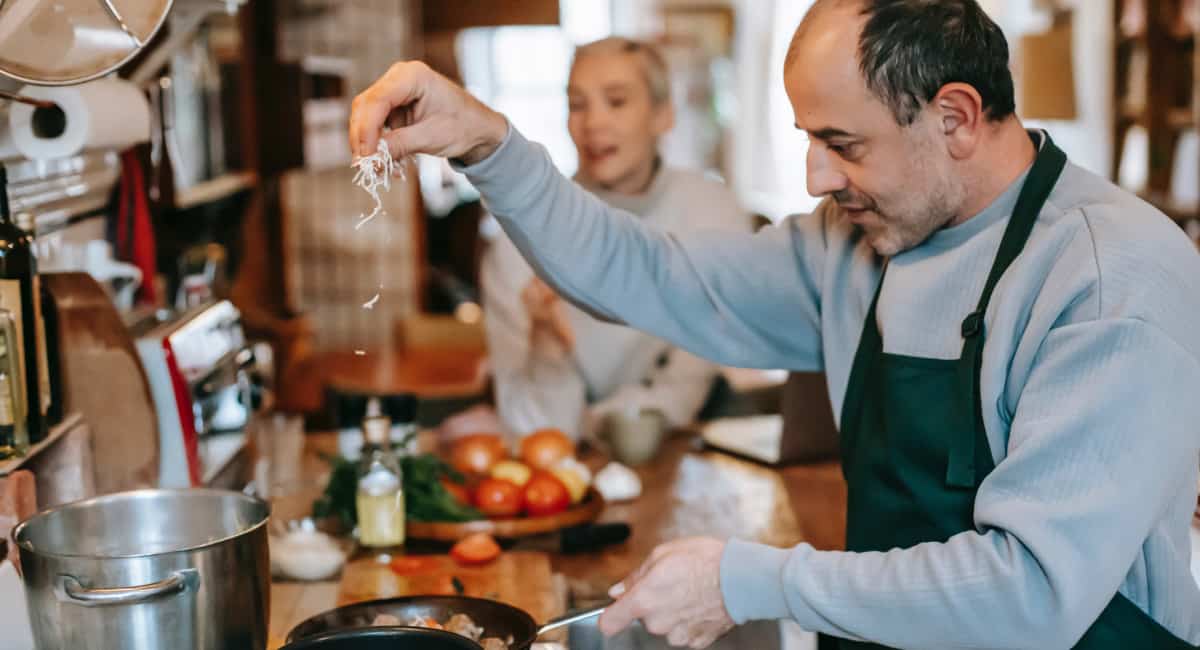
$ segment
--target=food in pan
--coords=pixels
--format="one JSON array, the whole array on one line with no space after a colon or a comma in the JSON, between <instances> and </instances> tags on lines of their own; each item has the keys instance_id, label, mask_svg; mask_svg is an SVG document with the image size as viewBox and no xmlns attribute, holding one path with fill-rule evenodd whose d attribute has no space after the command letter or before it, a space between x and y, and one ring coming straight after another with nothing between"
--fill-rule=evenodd
<instances>
[{"instance_id":1,"label":"food in pan","mask_svg":"<svg viewBox=\"0 0 1200 650\"><path fill-rule=\"evenodd\" d=\"M443 630L451 632L468 638L478 643L486 650L508 650L513 641L510 635L506 641L493 637L483 637L485 629L476 624L467 614L456 614L450 617L444 624L430 618L422 617L413 618L405 622L396 616L388 614L379 614L372 620L372 626L393 626L402 625Z\"/></svg>"}]
</instances>

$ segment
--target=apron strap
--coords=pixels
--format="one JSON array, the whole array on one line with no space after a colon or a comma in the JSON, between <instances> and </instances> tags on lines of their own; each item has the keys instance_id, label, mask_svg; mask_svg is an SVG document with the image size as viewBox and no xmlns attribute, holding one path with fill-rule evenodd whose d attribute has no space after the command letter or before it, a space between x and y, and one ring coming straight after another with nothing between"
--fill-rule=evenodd
<instances>
[{"instance_id":1,"label":"apron strap","mask_svg":"<svg viewBox=\"0 0 1200 650\"><path fill-rule=\"evenodd\" d=\"M963 350L958 367L960 378L959 385L965 387L965 394L958 400L958 404L971 404L974 411L973 418L979 433L983 433L982 407L979 383L983 347L985 339L984 317L992 294L1001 277L1021 252L1032 231L1039 214L1067 163L1067 157L1053 142L1048 134L1043 134L1044 140L1022 189L1006 228L995 260L990 271L976 309L962 321ZM990 463L990 450L978 450L976 439L987 436L962 435L951 450L947 470L946 481L948 485L967 488L976 487L980 478L991 470L990 466L979 471L977 460Z\"/></svg>"},{"instance_id":2,"label":"apron strap","mask_svg":"<svg viewBox=\"0 0 1200 650\"><path fill-rule=\"evenodd\" d=\"M861 425L865 392L860 385L870 372L882 349L882 340L876 321L877 305L883 286L889 262L885 259L878 284L863 322L863 328L852 365L840 418L840 445L843 459L842 466L843 477L849 482L850 451L854 448L854 434Z\"/></svg>"}]
</instances>

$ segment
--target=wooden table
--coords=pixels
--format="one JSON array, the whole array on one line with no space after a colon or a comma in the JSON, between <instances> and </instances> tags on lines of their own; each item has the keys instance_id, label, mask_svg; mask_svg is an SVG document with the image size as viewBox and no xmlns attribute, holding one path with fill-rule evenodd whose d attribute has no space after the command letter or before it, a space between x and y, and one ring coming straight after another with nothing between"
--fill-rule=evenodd
<instances>
[{"instance_id":1,"label":"wooden table","mask_svg":"<svg viewBox=\"0 0 1200 650\"><path fill-rule=\"evenodd\" d=\"M438 348L400 351L352 350L338 350L327 352L315 357L294 373L290 383L286 402L291 409L306 412L317 412L324 404L324 391L327 386L345 391L381 395L411 393L422 399L456 398L483 395L487 387L489 371L485 352L472 349Z\"/></svg>"},{"instance_id":2,"label":"wooden table","mask_svg":"<svg viewBox=\"0 0 1200 650\"><path fill-rule=\"evenodd\" d=\"M719 452L700 449L695 436L680 435L668 440L655 460L637 469L645 487L642 497L628 504L609 504L600 521L623 521L632 525L632 536L626 543L594 553L575 555L552 554L553 569L565 576L575 600L583 602L602 598L607 588L636 568L657 544L680 537L704 535L726 538L735 536L783 547L806 541L820 549L838 549L844 545L846 494L839 463L833 462L773 469ZM321 583L277 583L272 586L271 633L273 641L280 642L290 628L307 617L336 606L337 582ZM310 487L293 498L285 498L273 504L275 516L301 516L312 500L311 483L321 481L317 452L336 450L336 439L330 434L308 435L304 472L308 475ZM585 458L590 465L599 466L604 459L594 456ZM538 545L538 539L517 546Z\"/></svg>"}]
</instances>

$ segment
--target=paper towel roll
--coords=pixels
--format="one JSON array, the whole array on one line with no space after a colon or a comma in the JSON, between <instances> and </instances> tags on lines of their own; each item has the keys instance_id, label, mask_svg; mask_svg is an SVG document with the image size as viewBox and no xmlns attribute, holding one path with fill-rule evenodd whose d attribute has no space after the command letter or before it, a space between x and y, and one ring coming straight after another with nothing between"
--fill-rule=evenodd
<instances>
[{"instance_id":1,"label":"paper towel roll","mask_svg":"<svg viewBox=\"0 0 1200 650\"><path fill-rule=\"evenodd\" d=\"M122 149L148 140L151 126L150 107L142 91L131 83L116 79L104 79L75 86L57 87L27 86L18 91L23 95L51 101L60 107L65 116L65 129L55 137L45 137L34 130L35 107L17 103L10 109L9 120L10 131L17 150L30 159L57 158L74 155L84 150L97 149Z\"/></svg>"},{"instance_id":2,"label":"paper towel roll","mask_svg":"<svg viewBox=\"0 0 1200 650\"><path fill-rule=\"evenodd\" d=\"M21 157L21 153L17 149L13 140L10 129L7 125L0 124L0 160L4 160L8 159Z\"/></svg>"}]
</instances>

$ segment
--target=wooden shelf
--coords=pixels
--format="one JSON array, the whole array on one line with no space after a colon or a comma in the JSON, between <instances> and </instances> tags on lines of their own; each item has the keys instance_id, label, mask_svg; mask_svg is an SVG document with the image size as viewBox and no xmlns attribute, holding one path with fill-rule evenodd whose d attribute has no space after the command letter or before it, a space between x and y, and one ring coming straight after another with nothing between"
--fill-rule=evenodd
<instances>
[{"instance_id":1,"label":"wooden shelf","mask_svg":"<svg viewBox=\"0 0 1200 650\"><path fill-rule=\"evenodd\" d=\"M1168 128L1176 130L1182 130L1195 127L1197 123L1193 110L1189 108L1179 107L1166 110L1165 120ZM1131 125L1136 124L1144 126L1147 119L1147 114L1145 110L1122 105L1117 116L1119 124Z\"/></svg>"},{"instance_id":2,"label":"wooden shelf","mask_svg":"<svg viewBox=\"0 0 1200 650\"><path fill-rule=\"evenodd\" d=\"M1179 130L1197 127L1195 114L1191 108L1174 108L1167 111L1166 119L1168 127Z\"/></svg>"},{"instance_id":3,"label":"wooden shelf","mask_svg":"<svg viewBox=\"0 0 1200 650\"><path fill-rule=\"evenodd\" d=\"M50 447L64 435L73 429L81 422L82 418L80 414L72 414L65 417L63 421L51 429L46 438L31 447L26 455L22 457L0 461L0 477L4 477L21 468L34 459L42 452Z\"/></svg>"},{"instance_id":4,"label":"wooden shelf","mask_svg":"<svg viewBox=\"0 0 1200 650\"><path fill-rule=\"evenodd\" d=\"M1128 36L1122 33L1122 20L1125 16L1123 0L1112 0L1116 45L1113 51L1113 70L1120 78L1114 79L1112 105L1115 117L1112 128L1114 155L1111 163L1110 178L1119 179L1126 135L1135 125L1145 130L1149 156L1144 198L1180 222L1197 219L1196 206L1176 206L1169 199L1174 181L1174 164L1181 140L1180 133L1197 126L1197 85L1200 81L1200 50L1195 49L1195 35L1173 32L1181 5L1178 0L1148 0L1145 4L1144 33ZM1130 90L1136 90L1137 106L1131 106Z\"/></svg>"}]
</instances>

